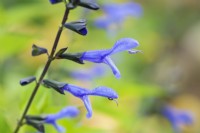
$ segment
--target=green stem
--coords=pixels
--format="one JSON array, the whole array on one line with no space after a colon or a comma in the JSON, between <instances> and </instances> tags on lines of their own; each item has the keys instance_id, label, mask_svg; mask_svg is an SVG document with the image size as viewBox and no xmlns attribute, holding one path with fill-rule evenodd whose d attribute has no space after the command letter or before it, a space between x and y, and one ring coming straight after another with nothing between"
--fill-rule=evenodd
<instances>
[{"instance_id":1,"label":"green stem","mask_svg":"<svg viewBox=\"0 0 200 133\"><path fill-rule=\"evenodd\" d=\"M58 30L53 46L49 57L41 74L39 80L36 85L31 95L25 108L20 120L19 121L15 130L14 129L14 133L18 133L18 130L19 132L21 126L23 125L23 121L30 107L37 92L41 84L43 79L47 72L50 66L54 56L58 43L63 29L63 25L64 25L68 18L69 13L69 9L67 8L66 8L61 24L61 25Z\"/></svg>"}]
</instances>

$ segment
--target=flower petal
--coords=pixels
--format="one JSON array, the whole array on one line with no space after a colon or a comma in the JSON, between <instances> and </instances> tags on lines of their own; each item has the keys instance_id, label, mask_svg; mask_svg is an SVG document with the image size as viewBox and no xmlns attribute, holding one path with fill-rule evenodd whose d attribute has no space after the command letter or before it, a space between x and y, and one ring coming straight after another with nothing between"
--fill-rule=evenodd
<instances>
[{"instance_id":1,"label":"flower petal","mask_svg":"<svg viewBox=\"0 0 200 133\"><path fill-rule=\"evenodd\" d=\"M112 99L114 99L118 98L118 94L113 90L110 88L102 86L101 86L99 87L98 87L92 90L90 95L95 95L105 97Z\"/></svg>"},{"instance_id":2,"label":"flower petal","mask_svg":"<svg viewBox=\"0 0 200 133\"><path fill-rule=\"evenodd\" d=\"M193 123L193 119L192 115L188 112L180 112L180 114L179 114L177 119L178 119L179 122L183 124L190 125Z\"/></svg>"},{"instance_id":3,"label":"flower petal","mask_svg":"<svg viewBox=\"0 0 200 133\"><path fill-rule=\"evenodd\" d=\"M92 116L92 109L91 104L87 95L86 95L82 97L82 99L86 108L88 112L86 116L88 117L86 118L91 118Z\"/></svg>"},{"instance_id":4,"label":"flower petal","mask_svg":"<svg viewBox=\"0 0 200 133\"><path fill-rule=\"evenodd\" d=\"M64 128L56 123L55 121L54 123L51 124L56 128L56 130L60 133L64 133L65 132L65 128Z\"/></svg>"},{"instance_id":5,"label":"flower petal","mask_svg":"<svg viewBox=\"0 0 200 133\"><path fill-rule=\"evenodd\" d=\"M112 71L115 76L115 77L119 79L121 77L120 72L113 62L110 57L106 57L104 60L104 63L108 65L109 65L112 70Z\"/></svg>"},{"instance_id":6,"label":"flower petal","mask_svg":"<svg viewBox=\"0 0 200 133\"><path fill-rule=\"evenodd\" d=\"M54 123L57 119L60 119L60 116L59 118L57 114L48 114L45 118L44 122L50 124Z\"/></svg>"},{"instance_id":7,"label":"flower petal","mask_svg":"<svg viewBox=\"0 0 200 133\"><path fill-rule=\"evenodd\" d=\"M105 68L99 65L96 65L92 67L87 69L82 69L71 71L70 75L74 78L77 79L82 80L86 80L90 81L96 78L101 77L106 74L105 72Z\"/></svg>"},{"instance_id":8,"label":"flower petal","mask_svg":"<svg viewBox=\"0 0 200 133\"><path fill-rule=\"evenodd\" d=\"M85 28L83 28L79 30L80 34L82 35L86 35L87 33L87 29Z\"/></svg>"},{"instance_id":9,"label":"flower petal","mask_svg":"<svg viewBox=\"0 0 200 133\"><path fill-rule=\"evenodd\" d=\"M90 90L80 87L70 84L69 84L65 86L64 87L63 89L69 92L73 95L80 98L83 96L88 94Z\"/></svg>"},{"instance_id":10,"label":"flower petal","mask_svg":"<svg viewBox=\"0 0 200 133\"><path fill-rule=\"evenodd\" d=\"M119 40L118 40L113 47L109 54L112 55L110 54L115 54L115 53L124 51L132 49L138 46L139 44L137 40L130 38L123 38Z\"/></svg>"},{"instance_id":11,"label":"flower petal","mask_svg":"<svg viewBox=\"0 0 200 133\"><path fill-rule=\"evenodd\" d=\"M162 111L162 115L170 122L175 132L179 133L181 130L180 126L189 125L193 123L193 119L190 113L182 110L179 110L170 106L165 106Z\"/></svg>"},{"instance_id":12,"label":"flower petal","mask_svg":"<svg viewBox=\"0 0 200 133\"><path fill-rule=\"evenodd\" d=\"M96 63L102 63L103 62L103 58L109 54L110 50L91 50L93 51L88 51L83 54L80 59L80 60L84 60Z\"/></svg>"},{"instance_id":13,"label":"flower petal","mask_svg":"<svg viewBox=\"0 0 200 133\"><path fill-rule=\"evenodd\" d=\"M125 16L129 16L138 17L142 16L143 12L143 10L140 4L132 2L128 2L121 5L121 15Z\"/></svg>"},{"instance_id":14,"label":"flower petal","mask_svg":"<svg viewBox=\"0 0 200 133\"><path fill-rule=\"evenodd\" d=\"M108 27L112 24L111 20L106 17L100 17L96 19L94 23L94 26L99 27L97 28L108 29Z\"/></svg>"},{"instance_id":15,"label":"flower petal","mask_svg":"<svg viewBox=\"0 0 200 133\"><path fill-rule=\"evenodd\" d=\"M102 6L104 7L102 7L104 11L108 16L118 18L116 17L121 18L117 20L121 20L128 16L139 17L142 15L143 11L143 10L140 4L133 2L128 2L126 3L120 4L112 3L104 5Z\"/></svg>"}]
</instances>

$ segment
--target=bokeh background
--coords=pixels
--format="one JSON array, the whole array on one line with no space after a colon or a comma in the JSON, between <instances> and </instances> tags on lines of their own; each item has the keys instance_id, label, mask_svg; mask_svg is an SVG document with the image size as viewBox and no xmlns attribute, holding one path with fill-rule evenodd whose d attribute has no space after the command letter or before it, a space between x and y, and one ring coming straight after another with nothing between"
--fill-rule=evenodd
<instances>
[{"instance_id":1,"label":"bokeh background","mask_svg":"<svg viewBox=\"0 0 200 133\"><path fill-rule=\"evenodd\" d=\"M61 95L52 90L40 87L28 114L45 114L57 112L64 107L70 105L78 106L81 110L80 116L75 119L63 119L58 122L66 128L68 133L172 133L174 132L170 122L157 111L163 105L169 105L181 110L188 111L193 117L193 123L190 125L181 125L181 129L183 133L200 133L200 69L200 0L135 0L143 9L143 15L137 18L133 17L129 17L119 26L114 35L109 34L104 29L100 29L94 26L94 20L105 13L101 9L97 11L87 11L80 7L70 13L69 17L69 21L73 21L82 18L87 18L88 35L83 37L68 30L64 30L58 48L69 47L68 52L78 52L97 49L103 49L112 47L116 40L125 37L130 37L139 41L140 45L137 49L143 50L143 54L139 53L135 55L131 55L124 52L111 56L122 74L121 79L116 79L108 67L103 64L98 65L103 69L101 74L88 78L84 76L81 78L74 77L73 72L87 72L93 68L94 64L88 62L82 65L66 60L58 60L53 63L47 75L48 78L65 82L92 89L98 86L107 86L117 91L119 95L118 106L112 101L101 97L90 97L92 102L93 112L93 116L90 120L85 117L86 111L81 101L69 94ZM53 42L64 11L64 4L51 5L48 0L1 0L0 5L0 107L0 133L9 133L13 131L16 125L17 121L20 117L34 86L34 82L28 86L22 87L18 84L20 79L33 75L39 76L47 58L45 55L34 57L31 56L32 43L44 47L50 50ZM33 133L37 131L34 128L24 125L19 132L23 133ZM111 2L116 3L129 2L125 0L116 0L102 1L98 0L98 4L103 5ZM56 130L50 125L45 125L47 133L56 133Z\"/></svg>"}]
</instances>

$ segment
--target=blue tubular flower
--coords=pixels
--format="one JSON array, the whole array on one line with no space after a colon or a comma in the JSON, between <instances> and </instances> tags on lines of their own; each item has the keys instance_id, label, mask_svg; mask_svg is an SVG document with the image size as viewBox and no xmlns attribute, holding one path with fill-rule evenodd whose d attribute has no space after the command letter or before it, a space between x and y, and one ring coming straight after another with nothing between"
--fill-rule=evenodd
<instances>
[{"instance_id":1,"label":"blue tubular flower","mask_svg":"<svg viewBox=\"0 0 200 133\"><path fill-rule=\"evenodd\" d=\"M95 21L94 25L99 28L101 28L107 30L109 32L113 27L113 25L118 25L114 27L118 27L124 22L126 18L130 16L135 17L140 17L142 15L143 11L141 6L140 5L140 4L132 2L126 2L128 3L124 3L118 4L112 3L103 5L103 7L102 8L105 13L105 16L97 18Z\"/></svg>"},{"instance_id":2,"label":"blue tubular flower","mask_svg":"<svg viewBox=\"0 0 200 133\"><path fill-rule=\"evenodd\" d=\"M92 67L87 69L82 69L78 70L74 71L76 70L70 72L71 76L76 79L85 80L90 81L97 78L97 77L101 77L101 76L105 75L105 70L106 72L105 68L102 67L98 65L96 65Z\"/></svg>"},{"instance_id":3,"label":"blue tubular flower","mask_svg":"<svg viewBox=\"0 0 200 133\"><path fill-rule=\"evenodd\" d=\"M115 99L119 98L118 97L117 93L113 90L109 88L101 86L102 87L98 87L92 90L90 90L83 88L70 84L66 84L62 89L69 92L70 93L75 96L79 98L83 101L88 113L86 114L87 118L93 117L92 116L92 109L90 101L88 96L91 95L100 96L105 97L111 100Z\"/></svg>"},{"instance_id":4,"label":"blue tubular flower","mask_svg":"<svg viewBox=\"0 0 200 133\"><path fill-rule=\"evenodd\" d=\"M128 52L134 54L142 51L138 50L130 50L138 46L140 44L137 41L131 38L124 38L119 40L114 44L113 48L105 50L97 50L84 52L80 59L81 61L85 61L84 60L96 63L104 63L108 65L109 65L113 72L116 78L120 78L120 73L118 69L113 62L109 56L116 53L124 51L130 51Z\"/></svg>"},{"instance_id":5,"label":"blue tubular flower","mask_svg":"<svg viewBox=\"0 0 200 133\"><path fill-rule=\"evenodd\" d=\"M137 3L132 2L128 2L126 3L122 3L118 4L112 3L104 5L103 8L104 12L109 16L112 16L114 18L121 17L119 18L124 18L129 16L140 17L142 15L143 11L141 5Z\"/></svg>"},{"instance_id":6,"label":"blue tubular flower","mask_svg":"<svg viewBox=\"0 0 200 133\"><path fill-rule=\"evenodd\" d=\"M44 122L44 123L51 124L55 127L58 132L65 132L65 129L61 126L59 126L56 122L57 120L65 117L70 118L76 117L79 113L79 111L76 107L70 106L67 107L63 109L59 112L55 114L50 114L46 116L45 115Z\"/></svg>"},{"instance_id":7,"label":"blue tubular flower","mask_svg":"<svg viewBox=\"0 0 200 133\"><path fill-rule=\"evenodd\" d=\"M176 133L180 133L181 131L181 126L187 125L191 125L193 123L193 119L192 115L188 112L182 110L178 110L174 108L169 106L165 106L162 111L163 112L161 112L164 117L170 122L175 132Z\"/></svg>"},{"instance_id":8,"label":"blue tubular flower","mask_svg":"<svg viewBox=\"0 0 200 133\"><path fill-rule=\"evenodd\" d=\"M106 97L110 99L114 99L118 98L118 97L117 93L110 88L105 87L103 86L99 86L101 87L94 88L94 89L90 91L89 95L94 95L99 96Z\"/></svg>"},{"instance_id":9,"label":"blue tubular flower","mask_svg":"<svg viewBox=\"0 0 200 133\"><path fill-rule=\"evenodd\" d=\"M62 0L48 0L52 3L50 4L56 4L62 2Z\"/></svg>"}]
</instances>

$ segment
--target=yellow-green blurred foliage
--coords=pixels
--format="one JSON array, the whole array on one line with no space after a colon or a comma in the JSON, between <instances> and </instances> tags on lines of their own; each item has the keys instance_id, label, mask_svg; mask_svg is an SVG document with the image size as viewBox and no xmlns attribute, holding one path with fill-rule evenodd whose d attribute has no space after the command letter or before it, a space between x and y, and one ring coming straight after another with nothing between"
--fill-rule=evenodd
<instances>
[{"instance_id":1,"label":"yellow-green blurred foliage","mask_svg":"<svg viewBox=\"0 0 200 133\"><path fill-rule=\"evenodd\" d=\"M118 81L107 66L101 65L109 70L106 75L87 82L73 79L68 72L80 69L86 69L92 66L92 62L81 65L70 61L62 60L55 61L50 68L47 77L53 79L74 84L91 89L98 86L107 86L117 91L119 95L119 107L115 103L101 97L91 97L93 112L93 116L90 120L85 118L86 110L82 102L69 94L63 95L58 94L52 90L40 87L28 114L38 115L58 112L62 108L69 105L75 105L81 107L81 116L76 119L65 119L58 121L66 128L68 133L171 133L173 132L169 122L164 118L156 114L148 115L142 115L142 112L148 112L148 102L143 99L161 98L166 95L175 94L165 101L165 102L175 107L193 112L195 117L193 126L183 127L184 133L200 133L200 89L200 22L200 0L136 0L143 8L144 12L142 18L128 18L115 36L109 37L106 32L93 26L94 19L103 14L102 10L92 11L85 15L83 13L83 8L79 7L71 12L69 16L69 21L76 20L85 17L88 19L88 35L83 37L68 30L64 30L59 43L58 49L65 47L69 47L69 52L78 52L97 49L103 49L112 47L116 40L125 37L130 37L139 41L141 45L137 48L142 50L143 54L130 55L125 52L117 54L112 57L119 69L122 76ZM45 55L34 57L31 56L31 48L33 43L49 50L51 49L54 39L64 11L64 4L51 5L48 0L1 0L0 5L0 106L0 133L9 133L13 131L20 117L34 86L34 83L28 86L22 87L18 84L20 79L33 75L39 76L47 58ZM36 131L32 127L24 126L20 129L20 133L30 133ZM51 125L45 125L47 133L56 133L56 131ZM124 0L112 0L112 2L127 2ZM101 4L109 2L98 0Z\"/></svg>"}]
</instances>

